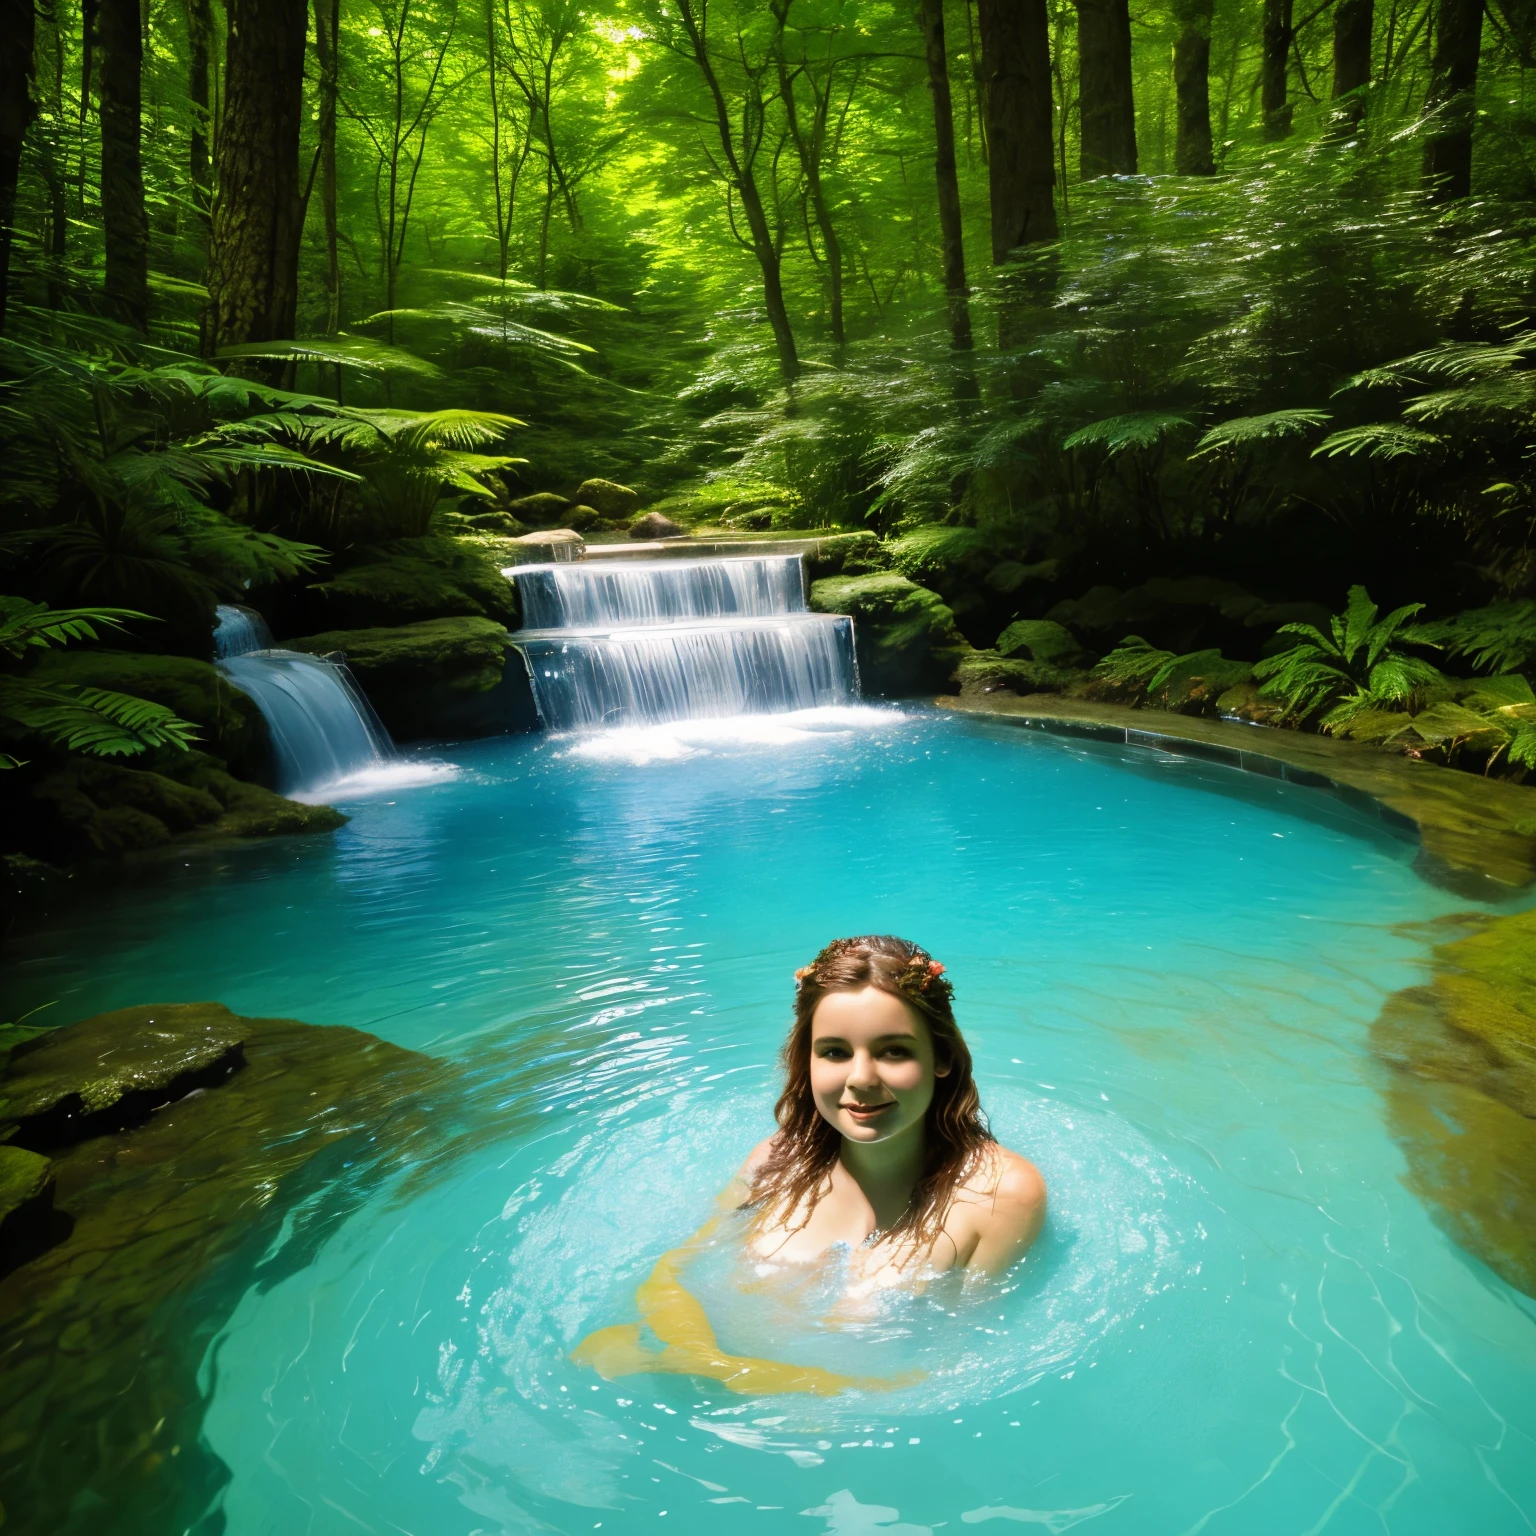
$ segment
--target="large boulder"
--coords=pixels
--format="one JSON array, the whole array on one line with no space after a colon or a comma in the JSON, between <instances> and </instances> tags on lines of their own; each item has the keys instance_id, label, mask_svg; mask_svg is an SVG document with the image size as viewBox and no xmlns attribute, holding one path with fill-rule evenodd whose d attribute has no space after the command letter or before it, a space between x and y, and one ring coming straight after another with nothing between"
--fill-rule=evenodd
<instances>
[{"instance_id":1,"label":"large boulder","mask_svg":"<svg viewBox=\"0 0 1536 1536\"><path fill-rule=\"evenodd\" d=\"M348 819L330 806L298 804L257 784L232 777L218 759L198 752L178 752L166 749L137 765L73 756L34 783L24 803L31 813L26 841L38 854L65 860L134 853L180 840L301 834L332 831Z\"/></svg>"},{"instance_id":2,"label":"large boulder","mask_svg":"<svg viewBox=\"0 0 1536 1536\"><path fill-rule=\"evenodd\" d=\"M507 728L507 722L479 718L487 702L483 696L495 691L504 678L508 635L503 625L484 618L459 616L387 628L330 631L284 642L292 649L316 655L343 652L351 672L397 740L455 734L486 734Z\"/></svg>"},{"instance_id":3,"label":"large boulder","mask_svg":"<svg viewBox=\"0 0 1536 1536\"><path fill-rule=\"evenodd\" d=\"M100 688L130 694L163 705L200 728L201 744L239 773L259 774L264 769L270 747L266 723L253 700L230 684L210 662L184 657L147 655L109 650L70 649L41 653L32 674L38 682Z\"/></svg>"},{"instance_id":4,"label":"large boulder","mask_svg":"<svg viewBox=\"0 0 1536 1536\"><path fill-rule=\"evenodd\" d=\"M309 599L290 627L321 628L365 628L412 623L442 617L472 616L510 623L515 609L513 592L488 549L447 537L432 536L398 541L330 579L310 586Z\"/></svg>"},{"instance_id":5,"label":"large boulder","mask_svg":"<svg viewBox=\"0 0 1536 1536\"><path fill-rule=\"evenodd\" d=\"M1088 664L1092 659L1069 630L1060 624L1049 620L1020 620L1009 625L998 638L995 648L1000 657L1046 663L1067 668L1079 668Z\"/></svg>"},{"instance_id":6,"label":"large boulder","mask_svg":"<svg viewBox=\"0 0 1536 1536\"><path fill-rule=\"evenodd\" d=\"M653 511L635 520L629 527L629 535L631 539L645 541L662 540L688 537L688 530L663 514Z\"/></svg>"},{"instance_id":7,"label":"large boulder","mask_svg":"<svg viewBox=\"0 0 1536 1536\"><path fill-rule=\"evenodd\" d=\"M847 614L854 618L857 653L863 690L872 695L895 697L942 692L949 684L960 662L972 650L956 628L952 612L935 594L895 572L825 578L812 584L810 606L814 612Z\"/></svg>"},{"instance_id":8,"label":"large boulder","mask_svg":"<svg viewBox=\"0 0 1536 1536\"><path fill-rule=\"evenodd\" d=\"M812 582L836 575L857 576L884 570L890 562L880 541L874 533L866 530L832 534L817 539L803 559L808 577ZM765 544L765 553L772 550L772 544Z\"/></svg>"},{"instance_id":9,"label":"large boulder","mask_svg":"<svg viewBox=\"0 0 1536 1536\"><path fill-rule=\"evenodd\" d=\"M512 565L552 563L579 559L585 548L585 541L581 534L570 528L558 528L528 534L500 542L499 551Z\"/></svg>"},{"instance_id":10,"label":"large boulder","mask_svg":"<svg viewBox=\"0 0 1536 1536\"><path fill-rule=\"evenodd\" d=\"M602 518L616 521L630 518L638 511L641 498L634 489L600 478L592 478L583 482L576 491L576 503L592 508Z\"/></svg>"}]
</instances>

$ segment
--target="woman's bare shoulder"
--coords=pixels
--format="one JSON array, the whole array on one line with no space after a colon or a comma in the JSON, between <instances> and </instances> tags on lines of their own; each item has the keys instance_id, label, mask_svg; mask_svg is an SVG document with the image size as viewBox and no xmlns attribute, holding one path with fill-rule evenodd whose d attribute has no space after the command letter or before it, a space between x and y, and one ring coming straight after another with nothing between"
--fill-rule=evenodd
<instances>
[{"instance_id":1,"label":"woman's bare shoulder","mask_svg":"<svg viewBox=\"0 0 1536 1536\"><path fill-rule=\"evenodd\" d=\"M751 1183L771 1154L778 1133L776 1132L757 1144L748 1155L738 1172L736 1177Z\"/></svg>"},{"instance_id":2,"label":"woman's bare shoulder","mask_svg":"<svg viewBox=\"0 0 1536 1536\"><path fill-rule=\"evenodd\" d=\"M977 1164L962 1193L971 1207L976 1241L969 1266L997 1275L1027 1249L1043 1227L1047 1208L1046 1184L1037 1167L1022 1155L995 1144Z\"/></svg>"}]
</instances>

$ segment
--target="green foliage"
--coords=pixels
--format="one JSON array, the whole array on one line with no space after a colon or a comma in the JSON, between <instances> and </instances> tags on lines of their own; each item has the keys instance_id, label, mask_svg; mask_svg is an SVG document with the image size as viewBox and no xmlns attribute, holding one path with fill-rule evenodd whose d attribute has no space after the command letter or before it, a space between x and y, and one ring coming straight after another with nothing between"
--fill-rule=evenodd
<instances>
[{"instance_id":1,"label":"green foliage","mask_svg":"<svg viewBox=\"0 0 1536 1536\"><path fill-rule=\"evenodd\" d=\"M24 674L0 676L0 741L32 740L53 748L100 757L131 755L156 747L188 748L197 737L197 729L162 705L116 691L93 687L39 682ZM0 651L14 664L26 659L30 652L97 638L97 627L119 627L122 621L143 619L145 615L128 610L83 608L57 611L21 598L0 596ZM8 752L0 751L0 769L16 769L22 761Z\"/></svg>"},{"instance_id":2,"label":"green foliage","mask_svg":"<svg viewBox=\"0 0 1536 1536\"><path fill-rule=\"evenodd\" d=\"M1303 721L1319 716L1324 730L1337 730L1365 709L1412 708L1413 700L1443 678L1433 665L1400 649L1400 642L1414 643L1416 637L1406 627L1423 604L1401 606L1383 618L1363 586L1351 587L1344 612L1333 617L1328 634L1304 622L1283 625L1277 633L1298 635L1298 644L1260 661L1253 670L1265 694L1283 699L1286 716Z\"/></svg>"},{"instance_id":3,"label":"green foliage","mask_svg":"<svg viewBox=\"0 0 1536 1536\"><path fill-rule=\"evenodd\" d=\"M1119 695L1165 708L1182 708L1193 705L1203 710L1213 706L1223 692L1253 678L1253 669L1246 663L1228 660L1218 648L1207 648L1183 654L1157 648L1138 635L1128 636L1093 668L1093 675L1109 684Z\"/></svg>"},{"instance_id":4,"label":"green foliage","mask_svg":"<svg viewBox=\"0 0 1536 1536\"><path fill-rule=\"evenodd\" d=\"M1536 661L1536 600L1516 599L1491 604L1459 613L1454 618L1415 626L1410 638L1442 649L1450 656L1464 656L1477 668L1500 673L1526 668Z\"/></svg>"}]
</instances>

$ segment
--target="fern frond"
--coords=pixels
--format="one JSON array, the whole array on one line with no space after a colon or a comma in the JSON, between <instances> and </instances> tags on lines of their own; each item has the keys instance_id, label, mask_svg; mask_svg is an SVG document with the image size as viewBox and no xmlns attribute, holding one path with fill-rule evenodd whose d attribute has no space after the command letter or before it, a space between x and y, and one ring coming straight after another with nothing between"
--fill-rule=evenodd
<instances>
[{"instance_id":1,"label":"fern frond","mask_svg":"<svg viewBox=\"0 0 1536 1536\"><path fill-rule=\"evenodd\" d=\"M163 705L110 690L62 684L45 686L22 679L0 679L0 728L20 729L54 747L95 756L127 756L163 746L187 751L198 739L198 729Z\"/></svg>"},{"instance_id":2,"label":"fern frond","mask_svg":"<svg viewBox=\"0 0 1536 1536\"><path fill-rule=\"evenodd\" d=\"M1300 436L1332 419L1330 413L1309 407L1275 411L1261 415L1235 418L1217 425L1204 434L1192 452L1190 457L1202 457L1221 451L1250 448L1262 442Z\"/></svg>"},{"instance_id":3,"label":"fern frond","mask_svg":"<svg viewBox=\"0 0 1536 1536\"><path fill-rule=\"evenodd\" d=\"M1409 457L1427 457L1443 447L1442 439L1434 434L1399 423L1377 423L1345 429L1330 435L1312 453L1313 457L1355 457L1360 455L1389 461Z\"/></svg>"}]
</instances>

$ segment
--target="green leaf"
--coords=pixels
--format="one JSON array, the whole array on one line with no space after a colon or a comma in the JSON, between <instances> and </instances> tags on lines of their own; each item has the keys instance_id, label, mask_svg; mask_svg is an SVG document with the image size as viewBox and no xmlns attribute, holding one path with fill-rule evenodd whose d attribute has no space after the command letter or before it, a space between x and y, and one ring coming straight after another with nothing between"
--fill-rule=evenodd
<instances>
[{"instance_id":1,"label":"green leaf","mask_svg":"<svg viewBox=\"0 0 1536 1536\"><path fill-rule=\"evenodd\" d=\"M1296 408L1276 411L1260 415L1235 418L1219 424L1205 433L1192 452L1191 457L1201 457L1221 451L1250 448L1262 442L1300 436L1330 420L1330 413L1312 408Z\"/></svg>"},{"instance_id":2,"label":"green leaf","mask_svg":"<svg viewBox=\"0 0 1536 1536\"><path fill-rule=\"evenodd\" d=\"M1444 446L1441 438L1431 433L1399 423L1379 423L1350 428L1330 435L1313 452L1312 457L1365 456L1389 461L1410 457L1426 458Z\"/></svg>"}]
</instances>

